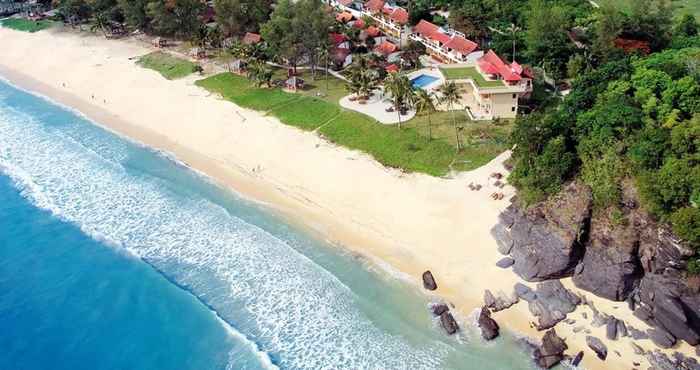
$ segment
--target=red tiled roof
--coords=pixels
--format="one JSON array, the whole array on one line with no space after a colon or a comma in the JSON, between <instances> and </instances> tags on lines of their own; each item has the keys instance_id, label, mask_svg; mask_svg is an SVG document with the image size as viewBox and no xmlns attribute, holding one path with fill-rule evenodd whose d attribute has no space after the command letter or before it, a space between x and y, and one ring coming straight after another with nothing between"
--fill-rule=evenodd
<instances>
[{"instance_id":1,"label":"red tiled roof","mask_svg":"<svg viewBox=\"0 0 700 370\"><path fill-rule=\"evenodd\" d=\"M337 1L340 5L348 7L349 6L352 4L353 0L337 0Z\"/></svg>"},{"instance_id":2,"label":"red tiled roof","mask_svg":"<svg viewBox=\"0 0 700 370\"><path fill-rule=\"evenodd\" d=\"M649 41L631 39L619 38L615 38L614 43L615 47L622 49L627 53L632 53L638 51L646 55L651 52L650 45Z\"/></svg>"},{"instance_id":3,"label":"red tiled roof","mask_svg":"<svg viewBox=\"0 0 700 370\"><path fill-rule=\"evenodd\" d=\"M247 32L244 36L242 42L245 44L255 44L261 41L261 36L258 34Z\"/></svg>"},{"instance_id":4,"label":"red tiled roof","mask_svg":"<svg viewBox=\"0 0 700 370\"><path fill-rule=\"evenodd\" d=\"M352 21L353 16L351 13L347 12L341 12L336 15L336 19L338 22L345 23L350 21L351 19Z\"/></svg>"},{"instance_id":5,"label":"red tiled roof","mask_svg":"<svg viewBox=\"0 0 700 370\"><path fill-rule=\"evenodd\" d=\"M337 45L347 40L346 36L342 34L334 33L330 33L329 36L330 39L333 44L333 45Z\"/></svg>"},{"instance_id":6,"label":"red tiled roof","mask_svg":"<svg viewBox=\"0 0 700 370\"><path fill-rule=\"evenodd\" d=\"M382 8L382 13L386 15L390 15L393 11L394 10L390 7L386 6Z\"/></svg>"},{"instance_id":7,"label":"red tiled roof","mask_svg":"<svg viewBox=\"0 0 700 370\"><path fill-rule=\"evenodd\" d=\"M371 26L366 29L366 31L368 36L372 37L376 37L381 33L380 29L374 26Z\"/></svg>"},{"instance_id":8,"label":"red tiled roof","mask_svg":"<svg viewBox=\"0 0 700 370\"><path fill-rule=\"evenodd\" d=\"M414 32L415 32L426 38L430 36L432 33L437 32L439 27L436 25L424 20L420 20L418 24L414 27Z\"/></svg>"},{"instance_id":9,"label":"red tiled roof","mask_svg":"<svg viewBox=\"0 0 700 370\"><path fill-rule=\"evenodd\" d=\"M383 41L381 44L377 45L374 49L374 51L382 54L385 56L387 56L393 53L397 50L397 46L394 44L388 41Z\"/></svg>"},{"instance_id":10,"label":"red tiled roof","mask_svg":"<svg viewBox=\"0 0 700 370\"><path fill-rule=\"evenodd\" d=\"M450 41L450 37L447 35L443 33L439 32L434 32L428 37L431 39L435 41L437 41L444 45L445 44Z\"/></svg>"},{"instance_id":11,"label":"red tiled roof","mask_svg":"<svg viewBox=\"0 0 700 370\"><path fill-rule=\"evenodd\" d=\"M509 66L501 60L501 59L493 50L489 50L485 55L478 59L477 64L478 62L479 67L484 73L500 75L503 80L512 82L521 80L521 76L513 70L513 67ZM518 67L520 67L517 63L513 63Z\"/></svg>"},{"instance_id":12,"label":"red tiled roof","mask_svg":"<svg viewBox=\"0 0 700 370\"><path fill-rule=\"evenodd\" d=\"M353 23L353 27L360 29L363 29L365 27L365 23L362 19L358 19Z\"/></svg>"},{"instance_id":13,"label":"red tiled roof","mask_svg":"<svg viewBox=\"0 0 700 370\"><path fill-rule=\"evenodd\" d=\"M387 66L386 66L385 70L390 73L398 72L399 71L399 67L395 64L391 64Z\"/></svg>"},{"instance_id":14,"label":"red tiled roof","mask_svg":"<svg viewBox=\"0 0 700 370\"><path fill-rule=\"evenodd\" d=\"M372 12L380 12L384 8L384 4L385 4L384 0L370 0L366 3L365 4L365 8L371 11Z\"/></svg>"},{"instance_id":15,"label":"red tiled roof","mask_svg":"<svg viewBox=\"0 0 700 370\"><path fill-rule=\"evenodd\" d=\"M476 43L461 36L455 34L444 46L448 48L456 51L464 55L469 54L475 50L478 46Z\"/></svg>"},{"instance_id":16,"label":"red tiled roof","mask_svg":"<svg viewBox=\"0 0 700 370\"><path fill-rule=\"evenodd\" d=\"M402 25L408 23L409 19L409 15L407 11L402 8L398 7L394 9L395 10L391 13L390 17L393 21Z\"/></svg>"}]
</instances>

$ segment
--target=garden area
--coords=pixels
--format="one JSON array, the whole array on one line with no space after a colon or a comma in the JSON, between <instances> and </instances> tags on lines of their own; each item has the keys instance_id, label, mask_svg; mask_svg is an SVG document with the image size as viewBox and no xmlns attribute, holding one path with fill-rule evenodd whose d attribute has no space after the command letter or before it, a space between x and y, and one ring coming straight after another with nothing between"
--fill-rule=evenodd
<instances>
[{"instance_id":1,"label":"garden area","mask_svg":"<svg viewBox=\"0 0 700 370\"><path fill-rule=\"evenodd\" d=\"M379 124L367 116L341 108L338 104L340 97L347 95L344 82L330 75L326 85L325 74L319 73L314 81L309 70L300 74L307 82L305 88L297 93L286 92L276 88L258 87L244 77L229 73L218 74L196 82L196 84L240 106L260 111L277 118L283 123L309 131L316 131L330 141L349 148L360 150L371 155L385 166L404 169L409 172L419 172L437 176L444 176L451 170L470 170L480 167L508 148L507 140L512 124L507 122L495 125L490 123L469 121L464 112L454 112L457 125L465 127L460 131L461 139L466 145L460 152L456 152L456 138L451 112L434 112L430 117L432 140L428 140L428 117L424 114L406 122L403 128ZM284 69L278 69L272 74L277 78L286 76Z\"/></svg>"},{"instance_id":2,"label":"garden area","mask_svg":"<svg viewBox=\"0 0 700 370\"><path fill-rule=\"evenodd\" d=\"M0 21L0 26L19 31L27 32L32 33L36 32L53 27L56 23L53 21L47 20L43 20L35 21L22 18L8 18Z\"/></svg>"},{"instance_id":3,"label":"garden area","mask_svg":"<svg viewBox=\"0 0 700 370\"><path fill-rule=\"evenodd\" d=\"M166 79L170 80L182 78L200 70L200 67L196 64L188 60L175 57L163 52L154 52L138 58L137 64L143 67L157 71Z\"/></svg>"},{"instance_id":4,"label":"garden area","mask_svg":"<svg viewBox=\"0 0 700 370\"><path fill-rule=\"evenodd\" d=\"M493 81L486 80L476 69L475 67L462 67L458 68L440 68L440 70L447 80L454 80L469 79L473 80L476 85L482 88L495 87L503 87L504 85L502 81L495 80Z\"/></svg>"}]
</instances>

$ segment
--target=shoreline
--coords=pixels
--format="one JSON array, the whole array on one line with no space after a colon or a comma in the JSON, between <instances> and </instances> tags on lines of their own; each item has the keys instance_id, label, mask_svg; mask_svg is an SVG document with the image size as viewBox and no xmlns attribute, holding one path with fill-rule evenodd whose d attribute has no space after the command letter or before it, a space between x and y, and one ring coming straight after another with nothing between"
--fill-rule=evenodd
<instances>
[{"instance_id":1,"label":"shoreline","mask_svg":"<svg viewBox=\"0 0 700 370\"><path fill-rule=\"evenodd\" d=\"M38 93L79 112L101 127L135 142L166 153L222 187L271 211L285 220L340 248L358 254L383 270L385 265L407 277L432 300L441 298L455 305L460 317L466 317L482 304L484 289L509 292L519 279L510 270L497 268L494 263L501 258L489 230L508 201L493 201L488 196L492 189L487 179L491 172L506 172L502 164L508 153L502 154L485 166L450 179L442 179L385 168L365 154L338 147L313 134L284 125L275 119L222 100L193 85L198 76L192 75L181 80L167 81L155 72L137 67L130 58L150 50L135 41L110 41L98 37L51 31L27 34L0 28L0 40L10 48L0 59L0 74L23 89ZM585 335L574 335L572 328L559 324L556 328L559 335L566 338L571 357L581 350L585 352L583 367L590 369L631 366L633 360L646 364L646 360L633 354L630 346L606 341L611 353L606 362L598 361L585 344ZM508 309L494 314L494 319L514 333L539 340L543 334L528 326L531 319L526 303L522 302ZM10 67L29 56L40 59L43 52L26 44L31 42L55 45L56 57L25 66L31 76ZM603 312L613 314L642 328L630 313L619 311L613 306L624 306L624 302L605 302L583 292ZM434 294L421 289L420 273L429 269L435 275L439 289ZM485 185L481 191L471 192L465 186L472 181ZM588 309L580 306L570 317L578 319ZM593 335L605 339L604 328L592 328ZM515 191L510 187L501 190L508 200ZM567 278L563 285L579 293ZM109 79L118 74L122 82ZM623 354L619 358L613 353L615 349ZM292 152L299 158L289 158ZM641 346L650 349L646 342Z\"/></svg>"}]
</instances>

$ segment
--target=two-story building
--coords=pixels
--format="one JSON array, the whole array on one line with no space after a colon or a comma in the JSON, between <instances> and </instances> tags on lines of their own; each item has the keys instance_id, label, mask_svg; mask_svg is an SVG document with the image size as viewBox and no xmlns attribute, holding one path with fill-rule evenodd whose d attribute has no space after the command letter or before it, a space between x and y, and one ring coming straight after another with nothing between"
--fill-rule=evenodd
<instances>
[{"instance_id":1,"label":"two-story building","mask_svg":"<svg viewBox=\"0 0 700 370\"><path fill-rule=\"evenodd\" d=\"M362 15L370 18L375 22L377 27L386 35L391 38L400 45L406 41L410 31L408 26L409 19L409 15L407 11L401 7L389 5L383 0L370 0L363 5Z\"/></svg>"},{"instance_id":2,"label":"two-story building","mask_svg":"<svg viewBox=\"0 0 700 370\"><path fill-rule=\"evenodd\" d=\"M453 30L446 30L434 24L422 19L412 30L410 38L424 45L428 54L437 60L444 63L466 63L475 60L483 55L483 52L477 50L479 45L466 38L463 34Z\"/></svg>"},{"instance_id":3,"label":"two-story building","mask_svg":"<svg viewBox=\"0 0 700 370\"><path fill-rule=\"evenodd\" d=\"M532 72L522 67L515 61L509 64L505 63L494 51L490 50L485 54L473 62L446 64L441 66L440 70L446 80L456 82L463 92L461 102L472 119L477 120L489 120L497 118L515 118L518 112L519 99L528 97L532 91Z\"/></svg>"}]
</instances>

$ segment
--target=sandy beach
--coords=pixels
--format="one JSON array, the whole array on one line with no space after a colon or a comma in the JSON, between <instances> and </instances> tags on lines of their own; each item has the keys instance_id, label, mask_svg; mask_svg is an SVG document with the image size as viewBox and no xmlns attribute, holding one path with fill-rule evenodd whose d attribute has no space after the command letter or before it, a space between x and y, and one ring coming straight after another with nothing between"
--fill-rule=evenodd
<instances>
[{"instance_id":1,"label":"sandy beach","mask_svg":"<svg viewBox=\"0 0 700 370\"><path fill-rule=\"evenodd\" d=\"M135 65L133 58L150 52L148 45L136 40L112 40L57 30L28 34L0 28L0 42L4 47L0 57L0 75L15 84L78 110L111 130L153 147L171 153L180 160L249 199L259 202L337 245L351 250L405 276L419 289L421 272L431 269L440 287L432 294L454 304L464 317L482 305L484 290L511 292L519 278L509 270L494 265L501 258L490 230L514 193L513 188L497 189L488 175L495 172L505 173L502 163L507 157L505 153L479 169L445 179L387 169L365 154L335 146L314 134L283 125L274 118L238 107L194 85L201 76L193 75L180 80L168 81L155 72ZM574 327L591 323L590 309L581 305L570 317L578 322L573 325L561 323L556 327L557 333L567 341L570 356L584 350L583 367L590 369L629 369L640 363L639 369L646 369L648 364L644 357L634 353L628 337L606 342L610 353L606 362L598 360L585 344L586 332L574 333ZM500 325L516 332L539 339L543 335L530 326L531 316L524 301L509 309L493 315ZM594 302L598 309L639 329L647 329L646 325L634 317L624 302L611 302L577 291L568 278L563 284ZM690 356L694 353L690 345L684 344L667 352L680 351ZM591 328L591 335L605 339L605 327ZM495 201L488 196L497 190L505 193L505 200ZM654 348L649 340L635 341L642 348ZM482 184L481 191L469 191L468 183ZM588 312L588 320L583 319L582 312Z\"/></svg>"}]
</instances>

